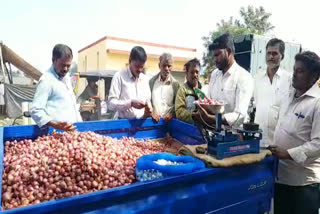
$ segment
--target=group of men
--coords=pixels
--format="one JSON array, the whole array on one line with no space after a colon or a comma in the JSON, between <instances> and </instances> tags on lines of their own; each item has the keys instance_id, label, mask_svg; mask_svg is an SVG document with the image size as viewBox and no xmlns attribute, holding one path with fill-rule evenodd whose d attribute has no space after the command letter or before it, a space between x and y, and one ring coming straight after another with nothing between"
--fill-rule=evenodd
<instances>
[{"instance_id":1,"label":"group of men","mask_svg":"<svg viewBox=\"0 0 320 214\"><path fill-rule=\"evenodd\" d=\"M278 39L271 39L266 46L266 58L267 70L263 72L258 72L255 77L238 65L234 58L235 51L233 39L229 34L224 34L214 40L208 50L213 54L217 69L212 72L207 94L209 98L224 101L225 111L222 117L223 124L229 126L241 126L248 118L248 109L252 96L256 107L256 115L255 122L259 124L263 131L263 138L261 142L261 147L270 149L272 153L280 159L279 164L278 176L275 188L275 213L318 213L320 201L320 89L316 82L320 75L320 57L311 51L299 53L295 56L295 62L293 74L280 68L281 61L284 57L285 45L283 41ZM193 59L185 64L186 82L180 85L171 74L174 61L173 57L167 53L161 55L159 61L160 72L149 80L145 74L144 66L147 60L147 54L142 47L137 46L131 50L128 67L114 75L112 81L108 99L109 109L118 112L118 119L124 118L128 119L152 117L154 121L159 121L161 117L167 122L174 117L189 123L198 123L215 124L215 117L199 106L196 106L194 101L198 99L198 91L201 65L199 59ZM41 127L51 126L57 129L69 131L75 128L72 123L81 121L81 119L67 73L71 64L72 52L70 48L64 45L56 45L53 50L52 67L41 78L38 84L31 111L32 116L36 123Z\"/></svg>"}]
</instances>

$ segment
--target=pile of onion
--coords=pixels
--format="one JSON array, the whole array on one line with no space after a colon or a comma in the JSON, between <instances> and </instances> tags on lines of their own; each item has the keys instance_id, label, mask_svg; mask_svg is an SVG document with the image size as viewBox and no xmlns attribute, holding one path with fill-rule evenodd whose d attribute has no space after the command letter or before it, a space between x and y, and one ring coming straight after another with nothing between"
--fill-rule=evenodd
<instances>
[{"instance_id":1,"label":"pile of onion","mask_svg":"<svg viewBox=\"0 0 320 214\"><path fill-rule=\"evenodd\" d=\"M100 135L93 132L80 132L74 131L72 132L54 133L50 135L39 137L33 141L28 139L19 141L5 142L4 170L2 179L2 209L9 209L47 201L91 192L130 184L135 182L134 172L137 159L143 155L148 154L165 151L168 143L159 142L148 140L139 141L133 138L127 138L117 139Z\"/></svg>"}]
</instances>

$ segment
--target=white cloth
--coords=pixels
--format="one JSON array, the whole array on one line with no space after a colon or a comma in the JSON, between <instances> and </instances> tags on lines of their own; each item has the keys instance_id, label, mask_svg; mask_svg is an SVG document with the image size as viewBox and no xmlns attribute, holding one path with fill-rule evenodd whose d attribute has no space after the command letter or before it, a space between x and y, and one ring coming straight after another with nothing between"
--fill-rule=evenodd
<instances>
[{"instance_id":1,"label":"white cloth","mask_svg":"<svg viewBox=\"0 0 320 214\"><path fill-rule=\"evenodd\" d=\"M204 84L201 89L201 91L205 93L206 96L209 96L209 92L208 94L209 90L209 84Z\"/></svg>"},{"instance_id":2,"label":"white cloth","mask_svg":"<svg viewBox=\"0 0 320 214\"><path fill-rule=\"evenodd\" d=\"M133 76L129 68L128 68L116 73L113 77L111 84L108 100L109 103L108 108L112 111L117 111L120 118L132 119L136 118L138 119L144 117L144 108L138 109L131 107L131 100L140 100L149 104L151 99L151 94L149 84L149 80L145 74L141 73L137 79Z\"/></svg>"},{"instance_id":3,"label":"white cloth","mask_svg":"<svg viewBox=\"0 0 320 214\"><path fill-rule=\"evenodd\" d=\"M161 75L159 75L159 78L155 81L154 86L152 92L152 96L153 110L158 114L162 116L163 116L167 113L173 108L174 108L174 90L171 84L172 81L170 77L169 79L165 81L161 81Z\"/></svg>"},{"instance_id":4,"label":"white cloth","mask_svg":"<svg viewBox=\"0 0 320 214\"><path fill-rule=\"evenodd\" d=\"M255 123L258 123L263 132L262 139L259 146L266 147L273 143L274 131L278 121L279 113L281 102L284 98L288 97L289 89L291 85L292 74L286 71L279 68L275 75L274 75L272 83L271 83L269 78L267 72L261 72L256 74L254 78L254 97L256 108Z\"/></svg>"},{"instance_id":5,"label":"white cloth","mask_svg":"<svg viewBox=\"0 0 320 214\"><path fill-rule=\"evenodd\" d=\"M216 69L211 75L209 86L209 98L217 100L223 100L225 104L225 111L224 116L230 126L239 126L249 118L247 113L250 101L253 95L254 82L251 74L234 62L233 64L225 74L220 70Z\"/></svg>"},{"instance_id":6,"label":"white cloth","mask_svg":"<svg viewBox=\"0 0 320 214\"><path fill-rule=\"evenodd\" d=\"M2 82L0 85L0 105L5 105L4 98L4 85Z\"/></svg>"},{"instance_id":7,"label":"white cloth","mask_svg":"<svg viewBox=\"0 0 320 214\"><path fill-rule=\"evenodd\" d=\"M280 117L275 131L274 140L275 144L288 151L293 160L280 160L278 170L278 180L277 182L288 185L297 186L307 185L313 183L320 183L320 89L317 84L316 84L304 94L298 98L294 98L295 89L291 88L288 96L283 101L280 111Z\"/></svg>"},{"instance_id":8,"label":"white cloth","mask_svg":"<svg viewBox=\"0 0 320 214\"><path fill-rule=\"evenodd\" d=\"M71 83L71 79L68 73L62 80L56 73L52 66L48 71L43 74L40 79L35 93L30 111L32 117L39 127L42 127L51 121L60 122L66 122L70 123L81 122L82 120L81 116L79 112L79 105L76 104L76 99Z\"/></svg>"}]
</instances>

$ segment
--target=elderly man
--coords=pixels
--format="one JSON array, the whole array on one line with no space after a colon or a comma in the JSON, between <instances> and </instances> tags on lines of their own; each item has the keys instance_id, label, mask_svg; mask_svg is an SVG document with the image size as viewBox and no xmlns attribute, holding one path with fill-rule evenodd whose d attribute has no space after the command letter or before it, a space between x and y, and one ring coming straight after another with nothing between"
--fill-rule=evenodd
<instances>
[{"instance_id":1,"label":"elderly man","mask_svg":"<svg viewBox=\"0 0 320 214\"><path fill-rule=\"evenodd\" d=\"M275 214L299 214L303 213L314 214L318 214L320 206L320 109L320 89L316 83L319 78L320 72L320 59L315 53L307 51L296 55L292 83L293 88L290 89L289 96L285 97L281 106L280 113L280 118L275 131L274 139L275 145L270 146L271 152L280 159L278 170L278 179L275 188Z\"/></svg>"},{"instance_id":2,"label":"elderly man","mask_svg":"<svg viewBox=\"0 0 320 214\"><path fill-rule=\"evenodd\" d=\"M108 108L112 111L117 111L119 119L139 119L144 117L151 116L152 110L151 101L151 94L148 79L144 73L144 68L147 57L145 50L139 46L135 46L131 51L129 59L129 64L128 68L116 73L113 78L111 84L109 95L109 104Z\"/></svg>"},{"instance_id":3,"label":"elderly man","mask_svg":"<svg viewBox=\"0 0 320 214\"><path fill-rule=\"evenodd\" d=\"M177 92L179 88L179 84L175 78L171 74L173 63L173 59L171 54L167 53L163 53L159 59L159 64L160 72L150 79L149 83L152 95L151 99L153 110L152 118L158 122L160 119L160 117L163 117L165 122L167 122L172 119L175 114L175 109L174 105Z\"/></svg>"},{"instance_id":4,"label":"elderly man","mask_svg":"<svg viewBox=\"0 0 320 214\"><path fill-rule=\"evenodd\" d=\"M253 91L254 85L252 76L244 69L237 64L234 57L234 53L235 51L233 39L230 34L224 34L215 39L209 47L209 51L213 52L217 69L212 72L210 80L208 94L209 98L216 100L224 101L225 107L225 112L222 117L222 123L226 125L239 127L245 120L249 119L247 113L250 101L253 95ZM215 124L215 115L209 115L204 109L200 107L202 118L209 124Z\"/></svg>"},{"instance_id":5,"label":"elderly man","mask_svg":"<svg viewBox=\"0 0 320 214\"><path fill-rule=\"evenodd\" d=\"M195 104L194 101L198 99L198 98L195 91L194 90L199 87L198 86L199 79L201 66L199 60L197 59L193 59L189 61L185 64L186 70L186 78L187 82L182 85L181 86L178 91L177 94L175 102L175 107L176 115L177 119L181 120L185 122L190 123L199 122L200 120L200 116L199 112L198 112Z\"/></svg>"},{"instance_id":6,"label":"elderly man","mask_svg":"<svg viewBox=\"0 0 320 214\"><path fill-rule=\"evenodd\" d=\"M57 44L53 50L52 61L53 63L50 69L41 76L34 97L30 111L32 117L39 127L43 128L49 126L58 129L68 131L74 130L76 128L71 124L82 121L76 101L76 98L71 83L70 75L68 74L73 58L72 50L68 46L61 44Z\"/></svg>"},{"instance_id":7,"label":"elderly man","mask_svg":"<svg viewBox=\"0 0 320 214\"><path fill-rule=\"evenodd\" d=\"M256 113L255 122L259 124L261 129L263 130L263 137L260 143L260 147L266 147L273 143L273 137L276 124L279 116L279 112L281 101L288 95L289 89L291 85L291 81L292 75L288 72L280 68L280 64L284 56L285 47L285 43L281 40L275 38L268 41L266 48L266 59L267 69L265 72L261 72L256 75L254 79L255 83L254 96L256 107Z\"/></svg>"}]
</instances>

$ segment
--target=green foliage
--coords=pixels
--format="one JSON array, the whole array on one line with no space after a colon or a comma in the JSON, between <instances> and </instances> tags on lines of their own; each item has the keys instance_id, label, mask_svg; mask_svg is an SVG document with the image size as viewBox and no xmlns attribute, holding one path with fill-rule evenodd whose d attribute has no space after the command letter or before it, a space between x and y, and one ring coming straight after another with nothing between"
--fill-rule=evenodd
<instances>
[{"instance_id":1,"label":"green foliage","mask_svg":"<svg viewBox=\"0 0 320 214\"><path fill-rule=\"evenodd\" d=\"M242 18L244 22L243 26L249 29L251 33L262 35L271 30L275 28L274 27L268 20L272 14L271 13L267 13L263 7L261 5L259 8L255 8L252 6L248 6L247 8L241 7L240 11L240 15Z\"/></svg>"},{"instance_id":2,"label":"green foliage","mask_svg":"<svg viewBox=\"0 0 320 214\"><path fill-rule=\"evenodd\" d=\"M235 19L231 16L228 21L223 19L220 22L216 24L216 30L210 32L208 36L201 37L204 42L205 49L208 50L209 45L213 42L214 39L223 34L229 32L234 38L241 35L252 34L257 34L262 35L275 28L268 20L272 14L271 13L267 13L263 7L255 8L252 6L248 6L247 8L241 7L239 12L240 14L241 20ZM205 73L212 72L215 68L213 56L212 56L206 51L203 56L204 65L206 66Z\"/></svg>"}]
</instances>

